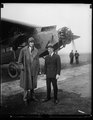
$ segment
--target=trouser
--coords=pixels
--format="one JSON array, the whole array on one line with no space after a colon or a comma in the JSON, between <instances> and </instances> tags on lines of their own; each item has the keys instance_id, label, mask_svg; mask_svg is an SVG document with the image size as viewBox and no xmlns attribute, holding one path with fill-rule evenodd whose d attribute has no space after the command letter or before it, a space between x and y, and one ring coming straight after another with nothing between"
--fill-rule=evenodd
<instances>
[{"instance_id":1,"label":"trouser","mask_svg":"<svg viewBox=\"0 0 93 120\"><path fill-rule=\"evenodd\" d=\"M47 88L47 98L50 99L51 89L51 84L52 82L54 93L54 99L57 100L57 94L58 90L57 83L57 79L55 78L47 78L46 82Z\"/></svg>"},{"instance_id":2,"label":"trouser","mask_svg":"<svg viewBox=\"0 0 93 120\"><path fill-rule=\"evenodd\" d=\"M30 98L34 98L35 96L33 85L31 90L30 88ZM33 84L33 76L31 76L32 82L32 86Z\"/></svg>"},{"instance_id":3,"label":"trouser","mask_svg":"<svg viewBox=\"0 0 93 120\"><path fill-rule=\"evenodd\" d=\"M70 58L70 64L73 64L73 58Z\"/></svg>"},{"instance_id":4,"label":"trouser","mask_svg":"<svg viewBox=\"0 0 93 120\"><path fill-rule=\"evenodd\" d=\"M24 90L24 98L30 99L29 98L33 99L35 96L34 90L33 86L32 87L32 89L28 90ZM32 81L32 85L33 85L33 80L33 76L31 76Z\"/></svg>"},{"instance_id":5,"label":"trouser","mask_svg":"<svg viewBox=\"0 0 93 120\"><path fill-rule=\"evenodd\" d=\"M80 63L79 62L79 59L77 57L76 59L76 64Z\"/></svg>"}]
</instances>

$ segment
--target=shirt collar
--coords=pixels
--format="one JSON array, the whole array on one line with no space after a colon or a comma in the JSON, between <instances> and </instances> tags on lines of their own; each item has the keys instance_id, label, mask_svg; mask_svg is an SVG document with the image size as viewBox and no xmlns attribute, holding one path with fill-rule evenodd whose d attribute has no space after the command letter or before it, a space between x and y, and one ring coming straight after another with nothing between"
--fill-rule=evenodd
<instances>
[{"instance_id":1,"label":"shirt collar","mask_svg":"<svg viewBox=\"0 0 93 120\"><path fill-rule=\"evenodd\" d=\"M53 53L52 51L51 56L53 56L54 52Z\"/></svg>"},{"instance_id":2,"label":"shirt collar","mask_svg":"<svg viewBox=\"0 0 93 120\"><path fill-rule=\"evenodd\" d=\"M30 51L33 51L34 50L34 46L33 48L29 46Z\"/></svg>"}]
</instances>

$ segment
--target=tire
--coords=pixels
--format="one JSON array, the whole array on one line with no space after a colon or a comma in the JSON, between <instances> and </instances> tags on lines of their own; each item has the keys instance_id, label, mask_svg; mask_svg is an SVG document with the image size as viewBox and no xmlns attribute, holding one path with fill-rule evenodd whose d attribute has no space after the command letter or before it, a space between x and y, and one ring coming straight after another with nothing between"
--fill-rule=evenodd
<instances>
[{"instance_id":1,"label":"tire","mask_svg":"<svg viewBox=\"0 0 93 120\"><path fill-rule=\"evenodd\" d=\"M11 78L17 78L19 76L20 72L20 70L18 64L14 62L11 62L8 67L8 73Z\"/></svg>"}]
</instances>

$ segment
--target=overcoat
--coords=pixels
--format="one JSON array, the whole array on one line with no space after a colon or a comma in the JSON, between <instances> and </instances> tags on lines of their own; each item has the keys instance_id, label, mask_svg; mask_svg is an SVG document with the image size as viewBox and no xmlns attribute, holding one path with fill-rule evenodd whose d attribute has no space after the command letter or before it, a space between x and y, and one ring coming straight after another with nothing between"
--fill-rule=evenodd
<instances>
[{"instance_id":1,"label":"overcoat","mask_svg":"<svg viewBox=\"0 0 93 120\"><path fill-rule=\"evenodd\" d=\"M21 69L20 80L20 86L25 90L33 89L37 87L37 77L39 70L39 65L40 67L39 62L38 50L34 47L34 51L33 49L32 53L30 53L29 48L27 45L25 48L24 46L23 50L22 48L19 55L18 63L22 63L23 67L22 71ZM32 82L32 77L30 76L33 76L33 80Z\"/></svg>"},{"instance_id":2,"label":"overcoat","mask_svg":"<svg viewBox=\"0 0 93 120\"><path fill-rule=\"evenodd\" d=\"M52 56L48 55L47 57L46 55L45 62L45 67L44 65L45 73L47 78L56 78L56 75L59 74L60 76L61 67L61 63L60 56L54 53Z\"/></svg>"},{"instance_id":3,"label":"overcoat","mask_svg":"<svg viewBox=\"0 0 93 120\"><path fill-rule=\"evenodd\" d=\"M71 52L69 55L69 56L72 60L74 57L74 53Z\"/></svg>"}]
</instances>

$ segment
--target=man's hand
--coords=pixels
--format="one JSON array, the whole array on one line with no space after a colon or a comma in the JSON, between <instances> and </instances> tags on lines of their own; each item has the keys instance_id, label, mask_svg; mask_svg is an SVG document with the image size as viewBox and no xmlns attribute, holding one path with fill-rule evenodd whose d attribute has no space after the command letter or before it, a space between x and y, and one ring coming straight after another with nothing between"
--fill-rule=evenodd
<instances>
[{"instance_id":1,"label":"man's hand","mask_svg":"<svg viewBox=\"0 0 93 120\"><path fill-rule=\"evenodd\" d=\"M58 73L56 76L56 79L59 79L60 75Z\"/></svg>"},{"instance_id":2,"label":"man's hand","mask_svg":"<svg viewBox=\"0 0 93 120\"><path fill-rule=\"evenodd\" d=\"M46 79L46 74L44 74L44 78Z\"/></svg>"}]
</instances>

